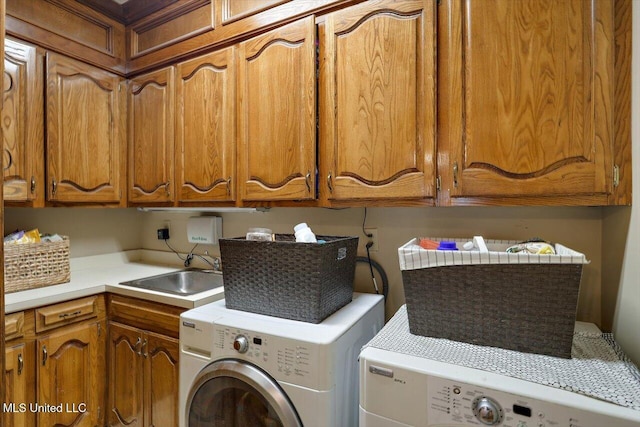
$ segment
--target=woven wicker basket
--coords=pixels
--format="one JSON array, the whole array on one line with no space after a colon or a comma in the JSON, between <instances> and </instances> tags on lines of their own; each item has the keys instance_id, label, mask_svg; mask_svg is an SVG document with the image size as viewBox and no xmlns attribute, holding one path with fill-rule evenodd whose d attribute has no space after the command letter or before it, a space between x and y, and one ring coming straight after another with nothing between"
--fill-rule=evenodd
<instances>
[{"instance_id":1,"label":"woven wicker basket","mask_svg":"<svg viewBox=\"0 0 640 427\"><path fill-rule=\"evenodd\" d=\"M4 279L5 293L9 293L31 289L68 282L70 278L69 249L69 238L63 235L63 242L45 242L21 244L10 243L4 244Z\"/></svg>"},{"instance_id":2,"label":"woven wicker basket","mask_svg":"<svg viewBox=\"0 0 640 427\"><path fill-rule=\"evenodd\" d=\"M417 335L439 338L565 358L570 358L576 315L576 311L583 264L587 262L582 254L568 249L570 255L565 256L510 254L503 252L493 252L491 256L481 257L477 251L473 257L462 252L421 250L410 242L399 250L410 332ZM412 268L426 262L426 257L432 257L431 265L426 268ZM436 257L450 259L439 263L434 261ZM517 242L502 241L506 246ZM402 260L416 264L410 266Z\"/></svg>"},{"instance_id":3,"label":"woven wicker basket","mask_svg":"<svg viewBox=\"0 0 640 427\"><path fill-rule=\"evenodd\" d=\"M220 239L220 246L223 272L225 303L228 308L313 323L319 323L352 300L358 237L317 236L327 242L322 244L306 243L296 243L293 235L278 234L275 241L248 241L243 238L227 239Z\"/></svg>"}]
</instances>

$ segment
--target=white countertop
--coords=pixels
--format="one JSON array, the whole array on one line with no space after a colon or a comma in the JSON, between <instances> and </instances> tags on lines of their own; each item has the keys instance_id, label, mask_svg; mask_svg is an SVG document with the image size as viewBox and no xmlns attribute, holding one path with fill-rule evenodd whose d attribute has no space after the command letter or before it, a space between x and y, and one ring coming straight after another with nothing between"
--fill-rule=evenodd
<instances>
[{"instance_id":1,"label":"white countertop","mask_svg":"<svg viewBox=\"0 0 640 427\"><path fill-rule=\"evenodd\" d=\"M23 291L5 294L5 313L9 313L105 292L139 298L189 309L224 298L224 289L221 287L189 296L182 296L121 285L118 283L141 278L176 271L184 268L175 254L157 251L139 250L132 250L123 252L70 259L70 267L71 273L70 282Z\"/></svg>"}]
</instances>

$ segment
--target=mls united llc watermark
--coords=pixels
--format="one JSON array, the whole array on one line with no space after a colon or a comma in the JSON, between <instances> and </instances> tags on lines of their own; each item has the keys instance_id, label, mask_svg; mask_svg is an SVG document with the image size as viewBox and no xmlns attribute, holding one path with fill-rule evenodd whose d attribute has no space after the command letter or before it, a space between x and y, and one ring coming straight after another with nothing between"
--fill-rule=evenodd
<instances>
[{"instance_id":1,"label":"mls united llc watermark","mask_svg":"<svg viewBox=\"0 0 640 427\"><path fill-rule=\"evenodd\" d=\"M8 403L4 402L2 408L4 413L63 413L61 412L70 413L83 413L87 411L87 405L84 403L61 403L56 405L33 403L20 403L10 402Z\"/></svg>"}]
</instances>

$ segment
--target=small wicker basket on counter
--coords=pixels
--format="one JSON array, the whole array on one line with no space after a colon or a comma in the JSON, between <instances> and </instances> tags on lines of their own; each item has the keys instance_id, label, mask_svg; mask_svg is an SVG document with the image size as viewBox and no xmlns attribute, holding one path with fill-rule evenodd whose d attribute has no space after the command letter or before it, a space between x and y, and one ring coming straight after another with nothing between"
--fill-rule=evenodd
<instances>
[{"instance_id":1,"label":"small wicker basket on counter","mask_svg":"<svg viewBox=\"0 0 640 427\"><path fill-rule=\"evenodd\" d=\"M70 278L69 241L68 236L62 236L63 240L59 242L18 243L4 243L4 283L5 293L9 293L69 282Z\"/></svg>"}]
</instances>

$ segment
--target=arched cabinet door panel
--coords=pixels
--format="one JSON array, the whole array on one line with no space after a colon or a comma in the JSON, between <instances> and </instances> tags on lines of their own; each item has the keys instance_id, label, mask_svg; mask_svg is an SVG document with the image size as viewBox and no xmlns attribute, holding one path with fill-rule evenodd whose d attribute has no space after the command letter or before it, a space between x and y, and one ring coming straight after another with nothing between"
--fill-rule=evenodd
<instances>
[{"instance_id":1,"label":"arched cabinet door panel","mask_svg":"<svg viewBox=\"0 0 640 427\"><path fill-rule=\"evenodd\" d=\"M244 201L315 200L316 151L315 28L313 17L308 17L240 43L238 50L238 162L240 198Z\"/></svg>"},{"instance_id":2,"label":"arched cabinet door panel","mask_svg":"<svg viewBox=\"0 0 640 427\"><path fill-rule=\"evenodd\" d=\"M495 0L488 8L486 2L478 0L445 1L442 11L450 37L442 38L442 61L449 71L440 82L442 122L446 130L440 137L443 149L451 154L441 170L453 204L459 198L488 197L532 199L539 197L568 196L591 197L595 204L605 203L613 185L613 50L613 2L594 0L571 0L559 2Z\"/></svg>"},{"instance_id":3,"label":"arched cabinet door panel","mask_svg":"<svg viewBox=\"0 0 640 427\"><path fill-rule=\"evenodd\" d=\"M123 80L116 75L86 64L48 51L47 56L46 122L47 126L47 200L54 202L77 202L118 203L122 201L122 185L124 181L126 116L124 103L126 99Z\"/></svg>"},{"instance_id":4,"label":"arched cabinet door panel","mask_svg":"<svg viewBox=\"0 0 640 427\"><path fill-rule=\"evenodd\" d=\"M129 129L129 202L134 203L172 203L175 199L174 158L174 67L169 67L130 79L128 101Z\"/></svg>"},{"instance_id":5,"label":"arched cabinet door panel","mask_svg":"<svg viewBox=\"0 0 640 427\"><path fill-rule=\"evenodd\" d=\"M435 21L436 1L375 1L360 4L328 15L321 30L320 103L320 139L321 191L323 199L340 200L371 198L386 199L432 199L436 196L435 161L435 80L436 76Z\"/></svg>"},{"instance_id":6,"label":"arched cabinet door panel","mask_svg":"<svg viewBox=\"0 0 640 427\"><path fill-rule=\"evenodd\" d=\"M235 202L236 174L236 88L235 48L234 46L194 59L177 64L176 94L176 142L175 161L178 198L179 202Z\"/></svg>"},{"instance_id":7,"label":"arched cabinet door panel","mask_svg":"<svg viewBox=\"0 0 640 427\"><path fill-rule=\"evenodd\" d=\"M30 206L44 206L44 53L40 48L5 38L3 104L2 113L4 200L14 202L31 202Z\"/></svg>"}]
</instances>

